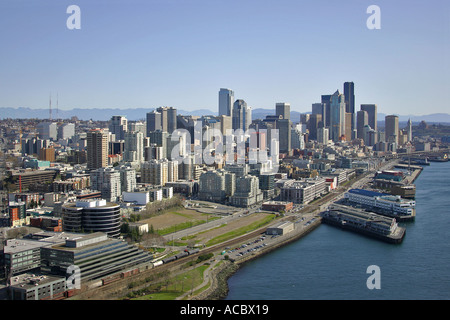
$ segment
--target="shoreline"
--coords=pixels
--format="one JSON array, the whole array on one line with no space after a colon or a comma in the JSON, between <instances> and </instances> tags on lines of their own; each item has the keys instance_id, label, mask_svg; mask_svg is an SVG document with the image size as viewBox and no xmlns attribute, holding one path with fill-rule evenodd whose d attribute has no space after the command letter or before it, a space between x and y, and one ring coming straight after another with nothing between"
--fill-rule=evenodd
<instances>
[{"instance_id":1,"label":"shoreline","mask_svg":"<svg viewBox=\"0 0 450 320\"><path fill-rule=\"evenodd\" d=\"M302 230L294 230L291 235L287 234L283 240L266 248L262 251L256 252L251 255L237 261L226 261L221 268L216 268L212 270L209 276L210 278L211 284L209 288L190 299L195 300L224 300L228 295L229 290L228 283L228 279L232 277L241 267L247 263L273 251L279 247L287 245L292 242L302 238L314 230L322 224L322 218L317 215L317 220L306 228L302 228ZM422 173L423 169L422 167L420 170L416 170L414 176L414 180ZM394 163L390 163L390 166L395 167L395 160Z\"/></svg>"},{"instance_id":2,"label":"shoreline","mask_svg":"<svg viewBox=\"0 0 450 320\"><path fill-rule=\"evenodd\" d=\"M228 295L229 290L228 283L229 278L233 276L239 269L247 263L261 257L262 256L270 253L280 247L287 245L304 237L321 225L321 219L319 216L317 220L310 224L307 228L303 228L300 230L292 231L292 234L288 234L280 241L260 251L258 251L237 261L225 260L220 267L214 268L209 275L211 283L209 288L190 299L193 300L224 300Z\"/></svg>"}]
</instances>

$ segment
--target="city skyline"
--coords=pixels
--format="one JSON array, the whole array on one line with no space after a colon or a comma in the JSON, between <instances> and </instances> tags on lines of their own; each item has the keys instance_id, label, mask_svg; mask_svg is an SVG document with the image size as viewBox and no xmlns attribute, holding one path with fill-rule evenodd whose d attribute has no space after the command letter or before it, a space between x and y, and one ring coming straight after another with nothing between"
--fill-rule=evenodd
<instances>
[{"instance_id":1,"label":"city skyline","mask_svg":"<svg viewBox=\"0 0 450 320\"><path fill-rule=\"evenodd\" d=\"M289 102L292 111L309 112L312 104L320 102L320 96L342 90L344 82L355 82L355 113L362 104L377 104L379 113L394 114L426 114L446 112L449 108L443 103L450 80L445 76L449 68L450 4L445 1L421 2L355 1L340 2L322 1L311 3L295 1L244 1L210 2L150 1L98 1L94 3L82 0L75 3L81 8L81 30L69 30L66 26L68 2L42 1L38 4L25 2L0 4L0 37L7 45L0 55L2 63L0 107L47 108L51 94L55 109L57 96L60 110L76 108L153 108L168 106L189 111L201 109L218 110L218 88L232 88L236 99L243 99L253 108L272 108L277 102ZM381 12L381 30L369 30L365 23L370 16L366 11L371 4L379 5Z\"/></svg>"}]
</instances>

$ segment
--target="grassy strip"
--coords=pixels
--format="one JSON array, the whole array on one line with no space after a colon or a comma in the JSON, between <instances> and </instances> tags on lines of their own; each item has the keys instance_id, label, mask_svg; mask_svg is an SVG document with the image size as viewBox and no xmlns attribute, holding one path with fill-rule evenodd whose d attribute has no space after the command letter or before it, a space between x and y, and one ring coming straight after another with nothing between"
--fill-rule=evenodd
<instances>
[{"instance_id":1,"label":"grassy strip","mask_svg":"<svg viewBox=\"0 0 450 320\"><path fill-rule=\"evenodd\" d=\"M170 278L156 284L153 284L143 289L134 291L128 294L127 297L133 300L173 300L179 296L192 290L197 286L202 283L205 270L210 266L208 265L201 265L201 266Z\"/></svg>"},{"instance_id":2,"label":"grassy strip","mask_svg":"<svg viewBox=\"0 0 450 320\"><path fill-rule=\"evenodd\" d=\"M178 231L190 228L199 225L206 223L209 221L220 219L219 217L213 217L206 220L194 220L188 221L178 224L162 229L158 229L156 232L160 235L164 235ZM174 212L170 212L174 214L178 214L182 216L184 216L185 215L178 213Z\"/></svg>"},{"instance_id":3,"label":"grassy strip","mask_svg":"<svg viewBox=\"0 0 450 320\"><path fill-rule=\"evenodd\" d=\"M211 246L237 237L257 229L267 224L277 217L274 215L268 215L262 219L254 222L253 223L248 225L229 232L216 237L208 241L207 240L206 246Z\"/></svg>"},{"instance_id":4,"label":"grassy strip","mask_svg":"<svg viewBox=\"0 0 450 320\"><path fill-rule=\"evenodd\" d=\"M171 233L189 228L202 224L206 223L206 220L195 220L193 221L189 221L171 226L167 228L162 229L158 229L157 232L158 234L163 236L164 235Z\"/></svg>"}]
</instances>

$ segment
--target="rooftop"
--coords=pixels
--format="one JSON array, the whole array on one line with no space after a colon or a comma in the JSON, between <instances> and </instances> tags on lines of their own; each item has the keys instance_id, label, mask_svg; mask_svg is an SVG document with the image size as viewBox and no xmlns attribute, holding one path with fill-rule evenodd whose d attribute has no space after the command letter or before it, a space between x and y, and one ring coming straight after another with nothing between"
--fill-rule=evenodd
<instances>
[{"instance_id":1,"label":"rooftop","mask_svg":"<svg viewBox=\"0 0 450 320\"><path fill-rule=\"evenodd\" d=\"M35 287L36 286L54 282L57 281L65 281L65 279L66 278L49 275L36 274L26 273L27 274L22 274L11 278L11 286L15 287L19 287L25 289L30 289Z\"/></svg>"},{"instance_id":2,"label":"rooftop","mask_svg":"<svg viewBox=\"0 0 450 320\"><path fill-rule=\"evenodd\" d=\"M347 192L349 193L356 194L369 197L376 197L387 196L391 196L388 194L382 193L369 190L361 189L351 189Z\"/></svg>"}]
</instances>

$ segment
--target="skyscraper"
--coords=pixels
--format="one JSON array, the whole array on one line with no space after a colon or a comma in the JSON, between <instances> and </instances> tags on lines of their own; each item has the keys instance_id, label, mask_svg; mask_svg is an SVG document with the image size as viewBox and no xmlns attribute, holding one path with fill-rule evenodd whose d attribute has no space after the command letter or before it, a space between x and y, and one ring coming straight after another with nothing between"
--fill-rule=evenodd
<instances>
[{"instance_id":1,"label":"skyscraper","mask_svg":"<svg viewBox=\"0 0 450 320\"><path fill-rule=\"evenodd\" d=\"M124 135L128 130L128 125L126 117L122 116L112 116L109 126L109 132L116 135L115 136L115 140L124 140Z\"/></svg>"},{"instance_id":2,"label":"skyscraper","mask_svg":"<svg viewBox=\"0 0 450 320\"><path fill-rule=\"evenodd\" d=\"M346 107L345 108L345 112L351 114L351 125L346 125L350 128L352 133L355 128L356 130L355 117L355 100L354 87L354 83L352 82L345 82L344 85L344 89L345 103Z\"/></svg>"},{"instance_id":3,"label":"skyscraper","mask_svg":"<svg viewBox=\"0 0 450 320\"><path fill-rule=\"evenodd\" d=\"M147 136L149 136L150 132L156 131L157 130L161 130L162 132L162 127L161 123L162 123L161 117L162 117L161 113L155 110L151 112L149 112L146 114L147 118Z\"/></svg>"},{"instance_id":4,"label":"skyscraper","mask_svg":"<svg viewBox=\"0 0 450 320\"><path fill-rule=\"evenodd\" d=\"M290 104L288 103L276 103L276 116L282 116L283 119L289 119L290 121Z\"/></svg>"},{"instance_id":5,"label":"skyscraper","mask_svg":"<svg viewBox=\"0 0 450 320\"><path fill-rule=\"evenodd\" d=\"M394 115L387 115L385 118L385 134L386 142L395 142L398 146L399 126L399 121L398 116Z\"/></svg>"},{"instance_id":6,"label":"skyscraper","mask_svg":"<svg viewBox=\"0 0 450 320\"><path fill-rule=\"evenodd\" d=\"M321 126L324 127L326 126L326 104L324 103L316 103L312 104L312 114L319 114L323 117L321 117L322 121Z\"/></svg>"},{"instance_id":7,"label":"skyscraper","mask_svg":"<svg viewBox=\"0 0 450 320\"><path fill-rule=\"evenodd\" d=\"M363 139L364 141L364 128L367 124L368 125L370 126L368 122L368 112L364 110L361 110L357 112L357 138L359 139Z\"/></svg>"},{"instance_id":8,"label":"skyscraper","mask_svg":"<svg viewBox=\"0 0 450 320\"><path fill-rule=\"evenodd\" d=\"M371 128L376 131L378 130L377 127L377 105L375 104L361 104L360 110L363 110L367 112L368 114L368 123Z\"/></svg>"},{"instance_id":9,"label":"skyscraper","mask_svg":"<svg viewBox=\"0 0 450 320\"><path fill-rule=\"evenodd\" d=\"M232 116L234 102L234 93L231 89L221 88L219 92L219 116L222 115Z\"/></svg>"},{"instance_id":10,"label":"skyscraper","mask_svg":"<svg viewBox=\"0 0 450 320\"><path fill-rule=\"evenodd\" d=\"M346 140L346 141L350 141L353 140L353 132L352 128L353 118L353 114L351 113L345 112L345 123L344 127L345 131L344 132Z\"/></svg>"},{"instance_id":11,"label":"skyscraper","mask_svg":"<svg viewBox=\"0 0 450 320\"><path fill-rule=\"evenodd\" d=\"M410 118L407 123L406 129L407 135L407 139L408 141L412 141L412 123Z\"/></svg>"},{"instance_id":12,"label":"skyscraper","mask_svg":"<svg viewBox=\"0 0 450 320\"><path fill-rule=\"evenodd\" d=\"M321 98L321 103L324 104L324 109L323 114L325 115L323 120L325 128L326 127L330 127L331 125L331 113L330 115L331 109L330 111L331 103L331 96L333 95L322 95Z\"/></svg>"},{"instance_id":13,"label":"skyscraper","mask_svg":"<svg viewBox=\"0 0 450 320\"><path fill-rule=\"evenodd\" d=\"M160 107L155 110L161 114L161 130L165 132L172 133L177 127L177 111L175 108L171 107Z\"/></svg>"},{"instance_id":14,"label":"skyscraper","mask_svg":"<svg viewBox=\"0 0 450 320\"><path fill-rule=\"evenodd\" d=\"M344 95L337 90L331 97L330 112L330 118L331 138L334 142L338 142L341 136L345 134L345 99Z\"/></svg>"},{"instance_id":15,"label":"skyscraper","mask_svg":"<svg viewBox=\"0 0 450 320\"><path fill-rule=\"evenodd\" d=\"M317 138L317 130L320 126L321 128L322 120L322 115L320 114L314 114L314 113L310 115L310 118L308 122L307 127L309 130L309 139L314 140L318 139Z\"/></svg>"},{"instance_id":16,"label":"skyscraper","mask_svg":"<svg viewBox=\"0 0 450 320\"><path fill-rule=\"evenodd\" d=\"M97 129L93 129L87 133L87 169L96 169L106 167L108 163L108 132L105 130Z\"/></svg>"},{"instance_id":17,"label":"skyscraper","mask_svg":"<svg viewBox=\"0 0 450 320\"><path fill-rule=\"evenodd\" d=\"M291 149L291 121L288 119L280 119L276 121L276 125L279 133L279 151L282 153L290 153Z\"/></svg>"},{"instance_id":18,"label":"skyscraper","mask_svg":"<svg viewBox=\"0 0 450 320\"><path fill-rule=\"evenodd\" d=\"M238 129L242 129L243 131L247 131L251 123L251 109L244 100L240 99L239 99L234 102L233 106L232 117L232 127L234 130Z\"/></svg>"},{"instance_id":19,"label":"skyscraper","mask_svg":"<svg viewBox=\"0 0 450 320\"><path fill-rule=\"evenodd\" d=\"M227 130L231 130L232 128L232 118L229 116L224 115L220 115L219 117L220 121L220 129L223 135L225 135L227 134Z\"/></svg>"}]
</instances>

